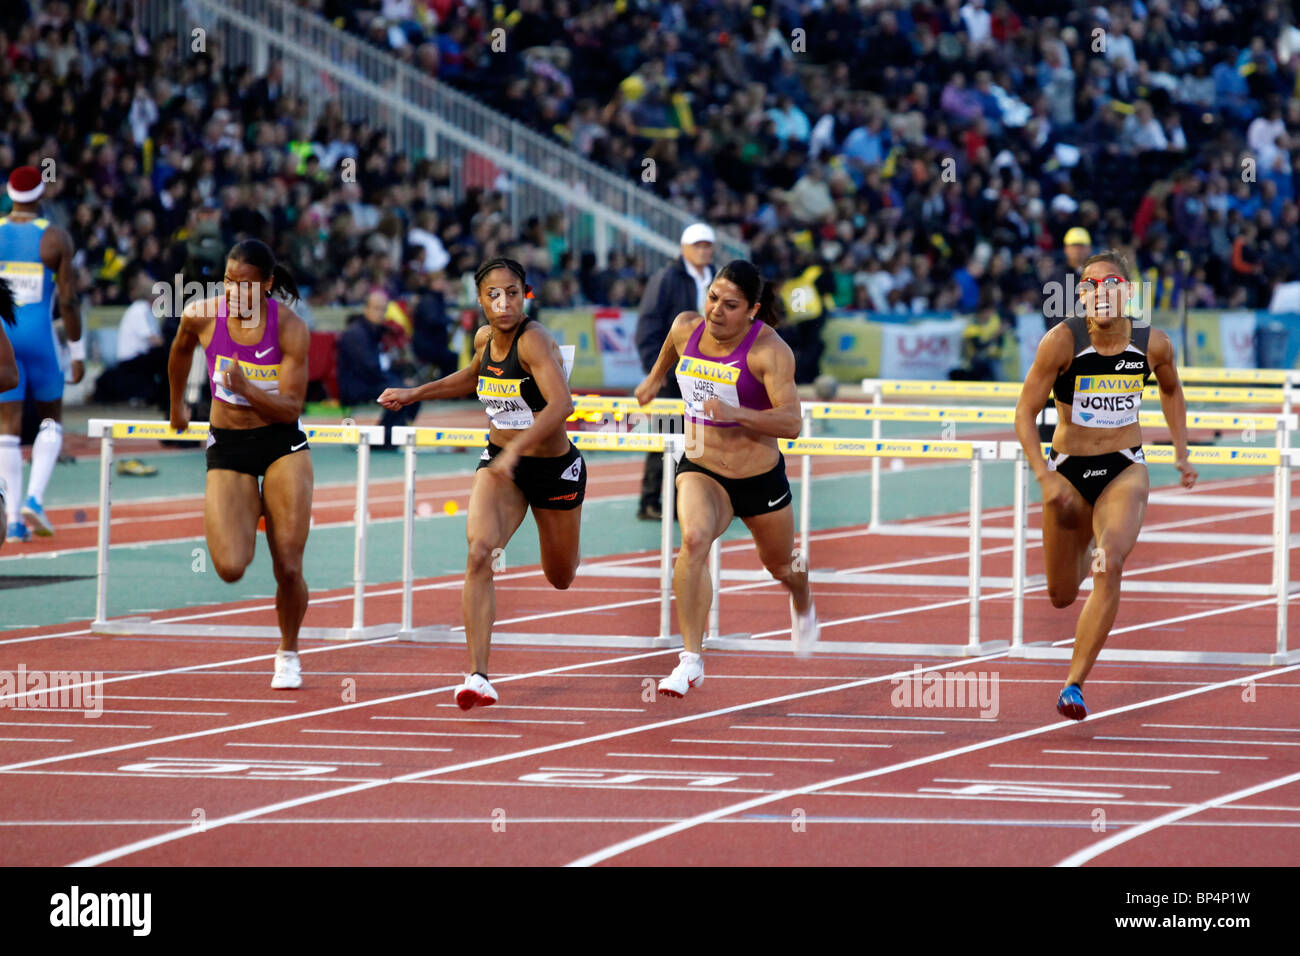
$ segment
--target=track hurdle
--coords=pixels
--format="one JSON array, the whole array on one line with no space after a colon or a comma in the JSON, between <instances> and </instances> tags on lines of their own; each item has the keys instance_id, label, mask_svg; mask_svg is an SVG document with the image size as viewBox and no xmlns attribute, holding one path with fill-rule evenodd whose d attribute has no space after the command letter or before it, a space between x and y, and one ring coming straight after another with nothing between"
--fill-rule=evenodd
<instances>
[{"instance_id":1,"label":"track hurdle","mask_svg":"<svg viewBox=\"0 0 1300 956\"><path fill-rule=\"evenodd\" d=\"M1300 594L1291 590L1289 576L1289 552L1300 545L1300 536L1290 533L1290 470L1300 464L1300 449L1193 446L1188 449L1189 463L1200 465L1271 466L1274 470L1273 525L1272 534L1140 533L1139 542L1156 540L1201 544L1269 544L1272 549L1272 578L1269 584L1217 584L1198 581L1146 581L1125 577L1122 587L1125 593L1175 593L1265 597L1275 599L1275 651L1271 653L1103 648L1099 659L1163 663L1205 663L1274 666L1300 662L1300 648L1287 649L1288 601ZM1013 586L1013 626L1010 653L1013 657L1041 659L1070 659L1072 648L1051 646L1049 642L1024 643L1023 602L1027 587L1044 588L1045 576L1026 577L1024 552L1027 539L1041 540L1041 533L1028 530L1025 487L1029 467L1018 442L1002 442L998 456L1016 461L1015 481ZM1173 463L1175 451L1172 445L1147 445L1143 448L1148 463ZM1092 578L1085 578L1079 591L1092 590Z\"/></svg>"},{"instance_id":2,"label":"track hurdle","mask_svg":"<svg viewBox=\"0 0 1300 956\"><path fill-rule=\"evenodd\" d=\"M970 462L972 510L969 525L969 575L945 578L938 586L965 588L970 599L966 643L902 643L822 640L818 646L829 652L941 656L960 654L972 656L1006 648L1010 642L980 640L980 589L991 586L1010 587L1010 580L981 578L982 464L997 456L997 442L942 442L799 438L779 441L779 448L787 455L813 456L908 457ZM660 561L657 570L598 561L583 567L586 572L608 577L657 578L659 586L659 626L657 635L583 635L579 634L494 632L493 642L554 646L614 646L622 648L663 648L680 645L680 636L672 634L671 607L675 454L685 448L684 436L636 433L570 432L569 437L581 450L659 452L665 455ZM424 447L481 447L487 440L487 429L394 428L393 440L405 449L402 618L397 634L401 641L462 643L464 637L462 628L414 626L412 619L414 580L414 504L417 449ZM767 571L722 570L717 543L709 562L715 587L705 647L723 649L787 649L790 642L754 641L751 637L719 634L718 595L723 582L771 582ZM931 577L921 575L843 574L830 571L811 571L811 583L935 584ZM806 480L800 490L800 531L806 556L811 487ZM604 400L586 406L624 410L623 400Z\"/></svg>"},{"instance_id":3,"label":"track hurdle","mask_svg":"<svg viewBox=\"0 0 1300 956\"><path fill-rule=\"evenodd\" d=\"M279 638L279 627L214 625L156 622L142 615L109 620L107 613L111 516L111 489L115 442L131 440L174 440L200 442L209 438L209 423L193 423L182 433L175 432L167 422L91 419L88 425L88 436L100 439L99 507L97 545L97 582L95 618L91 625L91 633L107 635L235 636ZM311 443L354 446L357 451L356 506L355 514L352 625L347 628L303 627L299 636L310 639L358 640L389 636L397 631L392 625L364 625L364 596L368 518L366 505L370 446L384 442L384 429L376 426L335 425L302 425L303 431Z\"/></svg>"},{"instance_id":4,"label":"track hurdle","mask_svg":"<svg viewBox=\"0 0 1300 956\"><path fill-rule=\"evenodd\" d=\"M577 635L565 633L538 634L494 631L493 642L557 646L610 646L630 648L664 648L674 645L671 629L671 569L673 516L675 508L674 455L683 445L683 436L640 433L570 432L569 437L581 451L659 452L664 455L660 567L652 573L660 579L659 634L655 636L635 635ZM418 448L445 447L480 448L487 443L488 429L408 427L393 428L392 440L404 450L403 539L401 620L395 631L400 640L418 642L463 642L463 630L434 626L416 627L413 622L415 485Z\"/></svg>"}]
</instances>

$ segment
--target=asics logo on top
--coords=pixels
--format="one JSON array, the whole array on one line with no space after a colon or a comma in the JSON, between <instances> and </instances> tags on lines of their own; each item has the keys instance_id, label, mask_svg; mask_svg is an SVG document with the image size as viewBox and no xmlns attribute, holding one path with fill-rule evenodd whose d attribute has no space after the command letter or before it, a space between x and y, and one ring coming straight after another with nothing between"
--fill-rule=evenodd
<instances>
[{"instance_id":1,"label":"asics logo on top","mask_svg":"<svg viewBox=\"0 0 1300 956\"><path fill-rule=\"evenodd\" d=\"M1134 370L1142 368L1143 364L1142 362L1132 362L1121 359L1115 367L1115 371L1130 370Z\"/></svg>"}]
</instances>

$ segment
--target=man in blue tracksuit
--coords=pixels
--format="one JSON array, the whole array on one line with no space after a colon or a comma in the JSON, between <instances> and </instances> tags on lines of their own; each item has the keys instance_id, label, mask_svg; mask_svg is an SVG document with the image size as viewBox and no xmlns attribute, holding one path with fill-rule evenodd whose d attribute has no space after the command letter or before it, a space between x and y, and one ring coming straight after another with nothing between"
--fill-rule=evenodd
<instances>
[{"instance_id":1,"label":"man in blue tracksuit","mask_svg":"<svg viewBox=\"0 0 1300 956\"><path fill-rule=\"evenodd\" d=\"M9 178L8 193L14 205L9 215L0 219L0 278L7 281L15 294L17 322L9 333L19 375L18 386L0 394L0 479L7 488L5 521L9 540L26 541L32 537L24 517L38 536L54 533L42 505L44 493L62 446L62 400L64 381L53 323L53 307L56 295L68 340L71 363L71 383L79 383L84 375L85 354L73 261L74 249L69 233L39 216L38 202L46 186L37 167L27 166L15 169ZM42 422L32 448L32 459L26 498L21 497L22 461L20 445L23 403L30 393Z\"/></svg>"}]
</instances>

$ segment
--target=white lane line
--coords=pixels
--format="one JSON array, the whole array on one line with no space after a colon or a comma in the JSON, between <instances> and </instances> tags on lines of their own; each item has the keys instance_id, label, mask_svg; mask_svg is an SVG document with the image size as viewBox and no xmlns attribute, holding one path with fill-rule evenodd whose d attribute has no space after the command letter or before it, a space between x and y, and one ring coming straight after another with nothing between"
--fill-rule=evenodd
<instances>
[{"instance_id":1,"label":"white lane line","mask_svg":"<svg viewBox=\"0 0 1300 956\"><path fill-rule=\"evenodd\" d=\"M72 742L72 738L30 738L8 737L0 737L0 742Z\"/></svg>"},{"instance_id":2,"label":"white lane line","mask_svg":"<svg viewBox=\"0 0 1300 956\"><path fill-rule=\"evenodd\" d=\"M450 722L479 725L504 723L521 724L558 725L584 725L586 721L545 720L527 719L514 719L487 717L481 719L465 717L461 718L448 717L390 716L374 715L369 719L376 720L394 720Z\"/></svg>"},{"instance_id":3,"label":"white lane line","mask_svg":"<svg viewBox=\"0 0 1300 956\"><path fill-rule=\"evenodd\" d=\"M1170 724L1160 723L1143 723L1143 727L1178 729L1216 730L1237 730L1259 732L1300 733L1300 728L1261 727L1233 725Z\"/></svg>"},{"instance_id":4,"label":"white lane line","mask_svg":"<svg viewBox=\"0 0 1300 956\"><path fill-rule=\"evenodd\" d=\"M841 684L807 690L603 733L586 737L409 773L383 782L357 785L300 797L246 810L206 822L205 831L302 805L367 790L390 783L421 781L462 771L629 736L668 727L841 690L848 690L889 680L893 677L905 676L903 672L895 672ZM197 831L188 826L183 828L136 841L77 861L70 865L85 867L95 866L163 844L191 836ZM591 662L538 672L535 676L547 675L559 671L620 663L664 654L670 651L653 652L601 662ZM966 664L975 664L1002 656L997 654L962 660ZM941 661L929 667L922 668L922 672L953 666L953 661ZM322 711L328 713L355 708L363 705L359 703ZM391 699L409 699L429 692L414 692ZM186 739L215 731L206 731L167 739ZM291 716L256 723L284 722ZM231 729L246 729L247 725L242 725ZM79 756L95 755L92 751ZM57 757L46 760L68 759Z\"/></svg>"},{"instance_id":5,"label":"white lane line","mask_svg":"<svg viewBox=\"0 0 1300 956\"><path fill-rule=\"evenodd\" d=\"M607 752L606 757L621 757L684 760L733 760L769 762L806 762L829 763L835 762L833 758L799 757L801 758L790 757L701 755L662 754L627 752Z\"/></svg>"},{"instance_id":6,"label":"white lane line","mask_svg":"<svg viewBox=\"0 0 1300 956\"><path fill-rule=\"evenodd\" d=\"M330 766L382 766L382 762L352 762L331 760L327 761L298 759L294 760L284 760L265 758L255 758L257 764L286 764L294 766L307 766L311 765ZM241 765L251 762L247 759L211 757L192 758L169 756L148 756L143 759L149 762L171 761L183 763L201 763L236 764Z\"/></svg>"},{"instance_id":7,"label":"white lane line","mask_svg":"<svg viewBox=\"0 0 1300 956\"><path fill-rule=\"evenodd\" d=\"M946 722L953 721L989 723L996 723L996 718L960 717L903 716L893 715L867 715L845 714L801 713L787 713L786 717L803 717L845 719L886 720L907 720L940 721ZM1046 681L1050 683L1059 683L1059 681L1054 682Z\"/></svg>"},{"instance_id":8,"label":"white lane line","mask_svg":"<svg viewBox=\"0 0 1300 956\"><path fill-rule=\"evenodd\" d=\"M33 769L3 772L10 775L81 777L109 777L135 779L204 780L225 781L238 783L272 781L333 784L344 782L370 782L384 779L375 777L351 777L334 775L324 776L320 775L306 776L300 774L286 773L278 774L274 773L233 775L214 771L209 773L173 772L163 769L152 771L106 771Z\"/></svg>"},{"instance_id":9,"label":"white lane line","mask_svg":"<svg viewBox=\"0 0 1300 956\"><path fill-rule=\"evenodd\" d=\"M829 727L800 727L757 725L730 725L729 730L763 730L809 732L871 733L886 734L933 735L944 735L945 731L891 729L871 727L839 728Z\"/></svg>"},{"instance_id":10,"label":"white lane line","mask_svg":"<svg viewBox=\"0 0 1300 956\"><path fill-rule=\"evenodd\" d=\"M371 706L421 698L454 690L457 685L448 685L427 690L411 692L282 716L249 721L233 725L171 735L164 737L27 761L0 767L0 772L44 764L87 757L185 740L345 712ZM604 665L628 662L662 655L668 651L654 651L602 661L590 661L497 678L498 683L503 683Z\"/></svg>"},{"instance_id":11,"label":"white lane line","mask_svg":"<svg viewBox=\"0 0 1300 956\"><path fill-rule=\"evenodd\" d=\"M306 749L385 751L440 752L445 753L453 752L453 748L441 747L419 747L360 745L324 744L287 744L273 743L227 742L224 746L231 747L263 748Z\"/></svg>"},{"instance_id":12,"label":"white lane line","mask_svg":"<svg viewBox=\"0 0 1300 956\"><path fill-rule=\"evenodd\" d=\"M214 702L221 703L292 704L297 702L291 698L282 696L277 698L259 699L214 698L194 697L145 696L124 695L101 695L103 700L128 700L190 702L207 703Z\"/></svg>"},{"instance_id":13,"label":"white lane line","mask_svg":"<svg viewBox=\"0 0 1300 956\"><path fill-rule=\"evenodd\" d=\"M539 766L538 771L555 772L576 772L654 774L688 777L697 777L709 774L714 772L705 770L689 770L645 768L577 767L553 766ZM715 772L735 777L744 776L756 777L765 776L774 776L774 772L746 772L734 770L724 770Z\"/></svg>"},{"instance_id":14,"label":"white lane line","mask_svg":"<svg viewBox=\"0 0 1300 956\"><path fill-rule=\"evenodd\" d=\"M106 709L104 713L135 715L193 716L212 716L223 717L228 716L228 712L182 711L127 710L111 709Z\"/></svg>"},{"instance_id":15,"label":"white lane line","mask_svg":"<svg viewBox=\"0 0 1300 956\"><path fill-rule=\"evenodd\" d=\"M128 725L101 723L95 718L87 718L84 722L74 723L31 722L31 721L0 722L0 726L17 726L33 728L60 727L71 728L131 729L151 729L152 725Z\"/></svg>"},{"instance_id":16,"label":"white lane line","mask_svg":"<svg viewBox=\"0 0 1300 956\"><path fill-rule=\"evenodd\" d=\"M557 705L507 705L497 704L493 706L493 710L519 709L530 710L557 710L569 712L574 711L580 711L626 713L644 713L645 708L584 707L580 706L568 707ZM457 704L437 704L441 708L458 708Z\"/></svg>"},{"instance_id":17,"label":"white lane line","mask_svg":"<svg viewBox=\"0 0 1300 956\"><path fill-rule=\"evenodd\" d=\"M843 743L814 743L800 742L741 740L700 739L690 738L674 738L671 742L680 743L713 744L747 746L786 746L809 747L853 748L870 749L890 749L893 745L877 744Z\"/></svg>"},{"instance_id":18,"label":"white lane line","mask_svg":"<svg viewBox=\"0 0 1300 956\"><path fill-rule=\"evenodd\" d=\"M416 736L506 738L519 739L522 735L516 734L470 733L414 731L389 731L345 729L318 729L302 728L300 733L335 734L354 734L400 736Z\"/></svg>"},{"instance_id":19,"label":"white lane line","mask_svg":"<svg viewBox=\"0 0 1300 956\"><path fill-rule=\"evenodd\" d=\"M957 783L1020 786L1058 786L1123 788L1136 789L1172 789L1172 785L1142 784L1127 782L1120 783L1093 781L1062 781L1058 780L1048 781L1014 779L1016 780L977 778L957 778L935 777L932 782L939 783Z\"/></svg>"},{"instance_id":20,"label":"white lane line","mask_svg":"<svg viewBox=\"0 0 1300 956\"><path fill-rule=\"evenodd\" d=\"M1155 773L1168 774L1199 774L1218 775L1221 771L1215 770L1191 769L1146 768L1107 767L1088 765L1030 764L1006 763L989 763L989 768L1065 770L1076 771L1103 772Z\"/></svg>"},{"instance_id":21,"label":"white lane line","mask_svg":"<svg viewBox=\"0 0 1300 956\"><path fill-rule=\"evenodd\" d=\"M1160 816L1102 840L1073 854L1057 863L1057 867L1078 867L1123 844L1154 830L1205 810L1215 808L1240 799L1300 781L1300 771L1289 775L1219 796Z\"/></svg>"},{"instance_id":22,"label":"white lane line","mask_svg":"<svg viewBox=\"0 0 1300 956\"><path fill-rule=\"evenodd\" d=\"M1193 743L1203 743L1242 746L1287 746L1300 747L1300 741L1257 741L1234 739L1217 739L1135 736L1096 736L1095 740L1149 741L1158 742Z\"/></svg>"},{"instance_id":23,"label":"white lane line","mask_svg":"<svg viewBox=\"0 0 1300 956\"><path fill-rule=\"evenodd\" d=\"M616 843L572 861L568 866L590 866L644 845L712 821L780 800L818 792L834 787L934 763L1008 743L1037 736L1078 724L1067 720L1042 725L1012 734L862 772L834 778L801 787L788 789L777 794L722 807L678 823L654 830ZM1263 671L1200 688L1190 689L1096 713L1090 719L1096 720L1203 694L1214 690L1238 687L1245 681L1300 671L1300 664L1278 669ZM978 663L980 658L973 658L968 663Z\"/></svg>"},{"instance_id":24,"label":"white lane line","mask_svg":"<svg viewBox=\"0 0 1300 956\"><path fill-rule=\"evenodd\" d=\"M1269 757L1246 755L1193 754L1150 752L1078 750L1068 749L1043 749L1042 753L1049 754L1142 757L1190 759L1249 760L1267 760Z\"/></svg>"}]
</instances>

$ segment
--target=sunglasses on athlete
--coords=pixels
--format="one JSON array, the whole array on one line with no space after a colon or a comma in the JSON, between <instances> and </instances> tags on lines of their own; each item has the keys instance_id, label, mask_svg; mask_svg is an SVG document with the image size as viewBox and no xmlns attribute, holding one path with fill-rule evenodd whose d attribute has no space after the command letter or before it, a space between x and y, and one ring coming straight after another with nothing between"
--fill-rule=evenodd
<instances>
[{"instance_id":1,"label":"sunglasses on athlete","mask_svg":"<svg viewBox=\"0 0 1300 956\"><path fill-rule=\"evenodd\" d=\"M1125 278L1117 275L1108 275L1101 279L1087 278L1079 280L1079 287L1080 295L1088 287L1095 293L1099 286L1112 287L1117 286L1127 281Z\"/></svg>"}]
</instances>

